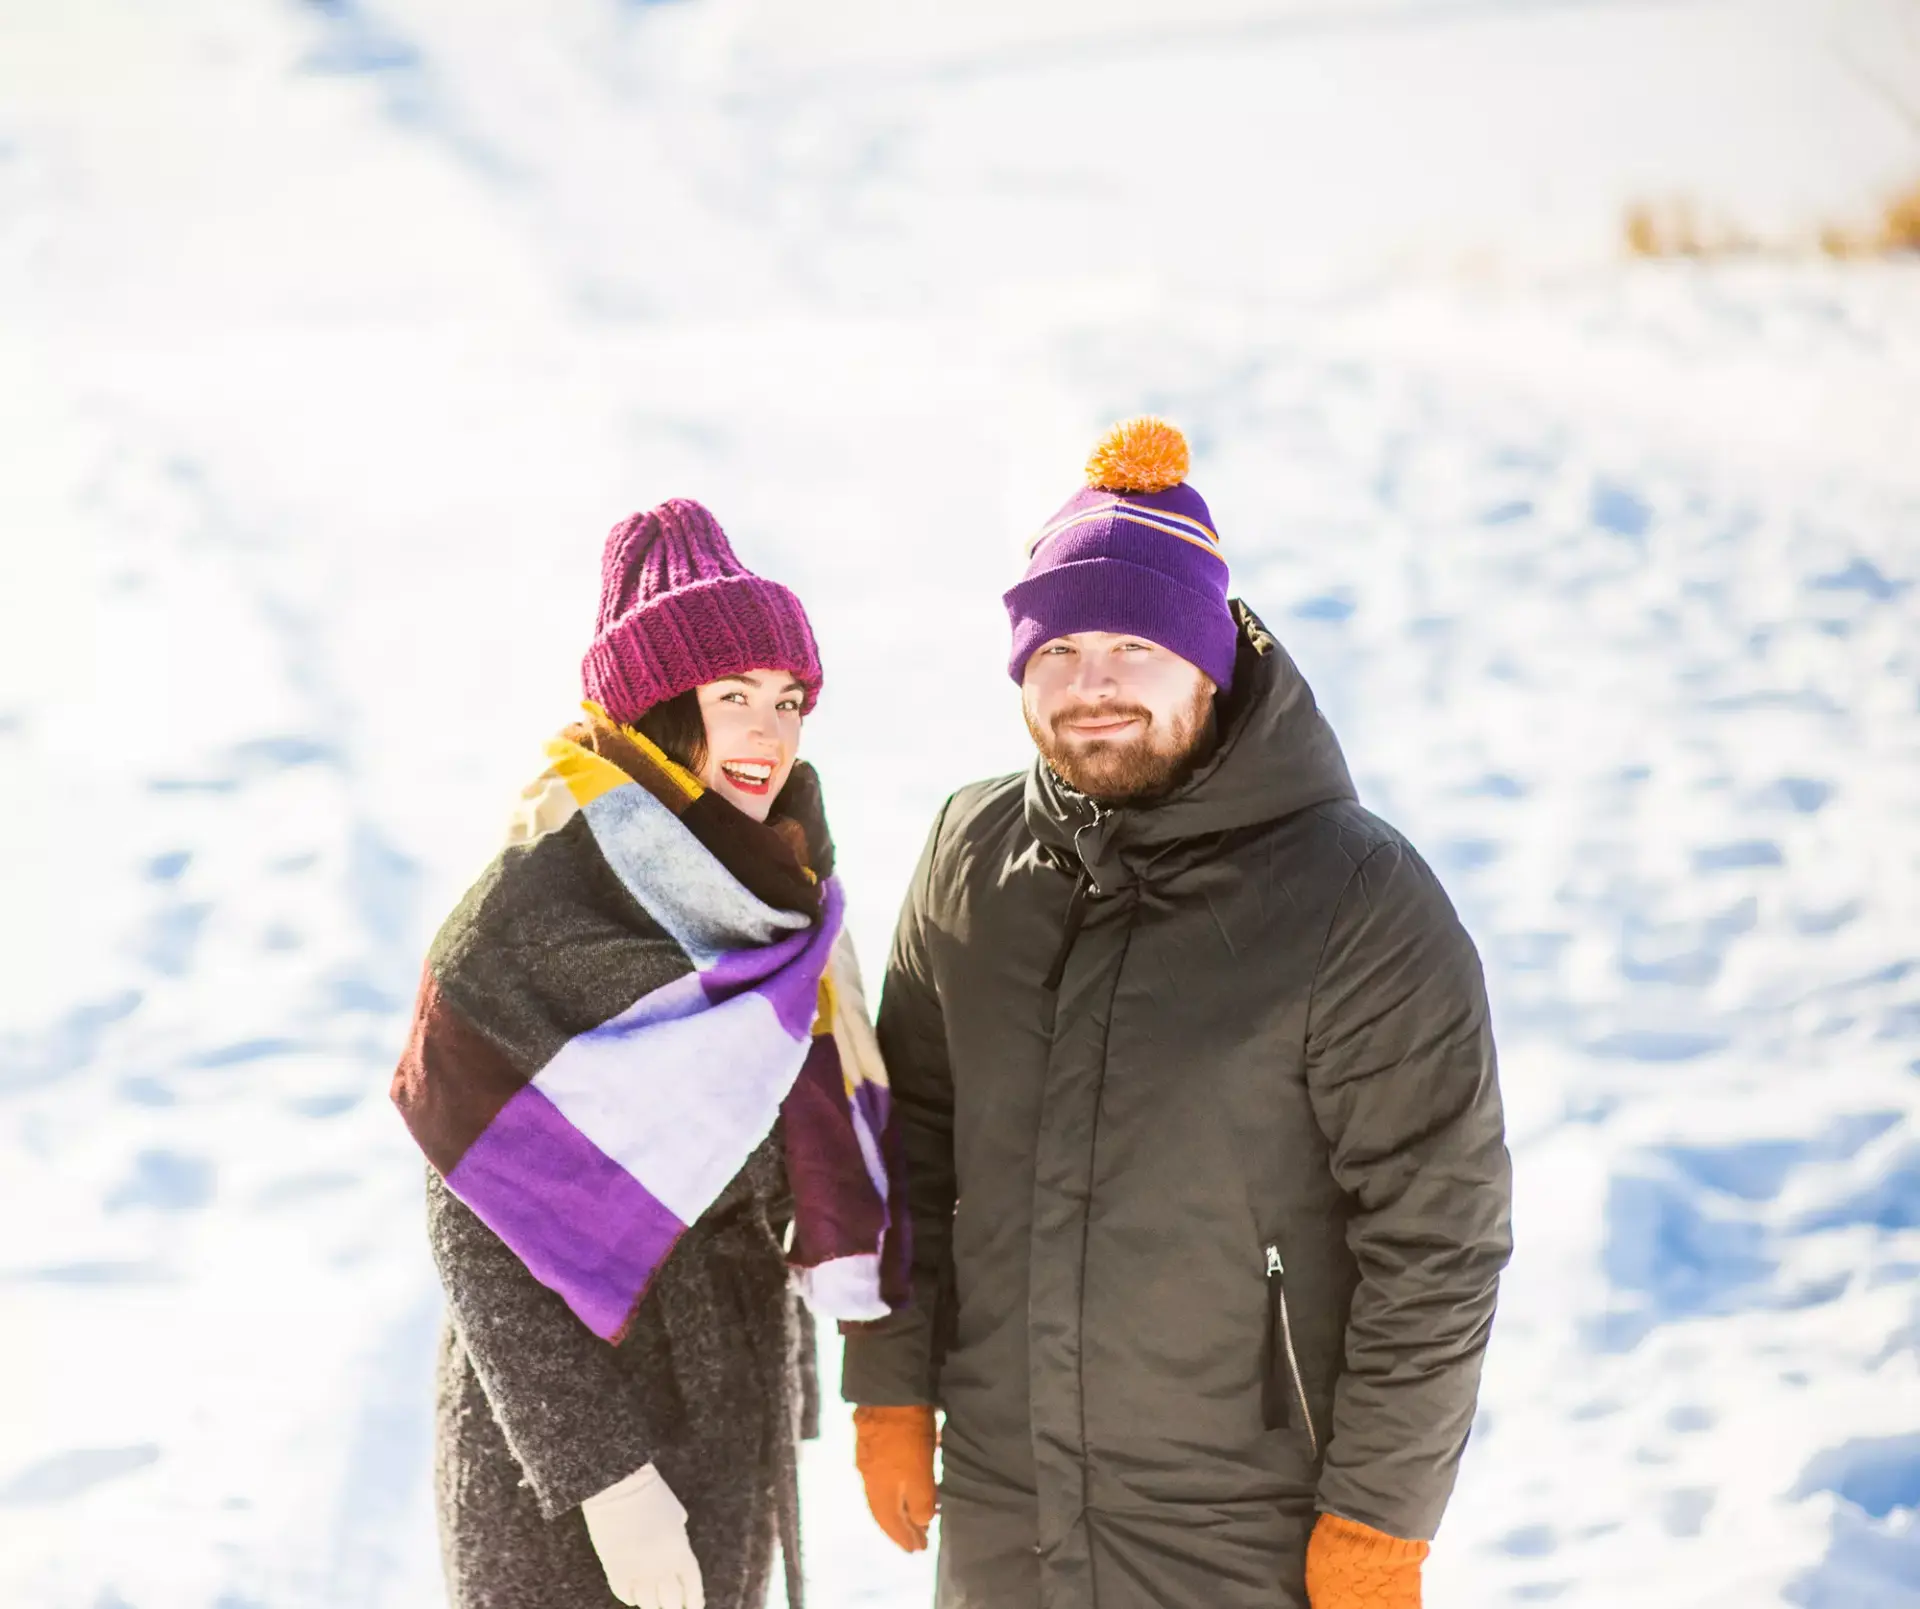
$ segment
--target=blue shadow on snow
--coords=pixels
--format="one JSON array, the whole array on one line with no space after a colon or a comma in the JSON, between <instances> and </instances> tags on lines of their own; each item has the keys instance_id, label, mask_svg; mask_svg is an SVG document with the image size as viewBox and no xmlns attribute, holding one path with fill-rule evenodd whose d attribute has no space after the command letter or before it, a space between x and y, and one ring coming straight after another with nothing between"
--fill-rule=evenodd
<instances>
[{"instance_id":1,"label":"blue shadow on snow","mask_svg":"<svg viewBox=\"0 0 1920 1609\"><path fill-rule=\"evenodd\" d=\"M139 991L128 990L97 1000L83 1003L71 1009L35 1044L16 1037L0 1039L0 1090L24 1088L56 1080L89 1064L100 1050L111 1029L136 1013L144 998Z\"/></svg>"},{"instance_id":2,"label":"blue shadow on snow","mask_svg":"<svg viewBox=\"0 0 1920 1609\"><path fill-rule=\"evenodd\" d=\"M192 1210L206 1205L214 1195L214 1169L205 1159L163 1150L142 1151L136 1158L132 1175L109 1193L104 1204L107 1211L114 1212L133 1207L151 1207L167 1211Z\"/></svg>"},{"instance_id":3,"label":"blue shadow on snow","mask_svg":"<svg viewBox=\"0 0 1920 1609\"><path fill-rule=\"evenodd\" d=\"M148 1467L160 1458L160 1449L151 1443L119 1448L77 1450L57 1455L24 1468L0 1485L0 1509L48 1506L67 1502L98 1486Z\"/></svg>"},{"instance_id":4,"label":"blue shadow on snow","mask_svg":"<svg viewBox=\"0 0 1920 1609\"><path fill-rule=\"evenodd\" d=\"M1799 1609L1916 1609L1920 1604L1920 1525L1909 1516L1920 1507L1920 1432L1891 1437L1856 1439L1822 1451L1807 1464L1792 1494L1797 1500L1828 1492L1838 1499L1826 1556L1818 1565L1789 1584L1784 1598Z\"/></svg>"},{"instance_id":5,"label":"blue shadow on snow","mask_svg":"<svg viewBox=\"0 0 1920 1609\"><path fill-rule=\"evenodd\" d=\"M1889 578L1872 563L1864 558L1855 558L1841 571L1815 578L1808 584L1810 590L1829 592L1858 592L1877 602L1891 601L1906 592L1913 585L1909 580Z\"/></svg>"},{"instance_id":6,"label":"blue shadow on snow","mask_svg":"<svg viewBox=\"0 0 1920 1609\"><path fill-rule=\"evenodd\" d=\"M1759 1139L1722 1146L1673 1145L1650 1148L1611 1181L1605 1211L1604 1270L1614 1291L1638 1300L1604 1315L1595 1323L1595 1343L1609 1350L1628 1350L1662 1322L1762 1307L1794 1308L1831 1300L1847 1287L1848 1277L1777 1289L1778 1239L1862 1225L1897 1231L1920 1225L1920 1145L1905 1148L1869 1183L1783 1226L1765 1220L1761 1211L1780 1196L1793 1172L1807 1164L1846 1162L1902 1120L1898 1112L1878 1111L1844 1116L1815 1136Z\"/></svg>"},{"instance_id":7,"label":"blue shadow on snow","mask_svg":"<svg viewBox=\"0 0 1920 1609\"><path fill-rule=\"evenodd\" d=\"M1590 518L1595 525L1616 535L1637 539L1645 536L1653 522L1653 510L1647 501L1631 489L1615 482L1599 481L1593 488L1590 500Z\"/></svg>"}]
</instances>

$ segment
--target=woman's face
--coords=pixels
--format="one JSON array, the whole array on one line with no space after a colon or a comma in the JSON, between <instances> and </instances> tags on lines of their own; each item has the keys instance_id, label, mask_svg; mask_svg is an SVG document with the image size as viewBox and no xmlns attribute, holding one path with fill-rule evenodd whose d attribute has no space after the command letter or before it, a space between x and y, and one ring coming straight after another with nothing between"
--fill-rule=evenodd
<instances>
[{"instance_id":1,"label":"woman's face","mask_svg":"<svg viewBox=\"0 0 1920 1609\"><path fill-rule=\"evenodd\" d=\"M788 779L798 753L806 688L787 671L760 670L703 685L696 691L706 734L707 758L699 772L700 780L753 819L764 822Z\"/></svg>"}]
</instances>

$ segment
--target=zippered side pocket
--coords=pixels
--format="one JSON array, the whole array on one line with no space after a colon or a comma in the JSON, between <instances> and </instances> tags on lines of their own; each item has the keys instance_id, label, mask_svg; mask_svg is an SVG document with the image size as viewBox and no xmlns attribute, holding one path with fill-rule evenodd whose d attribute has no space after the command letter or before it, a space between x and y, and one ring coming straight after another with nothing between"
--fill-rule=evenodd
<instances>
[{"instance_id":1,"label":"zippered side pocket","mask_svg":"<svg viewBox=\"0 0 1920 1609\"><path fill-rule=\"evenodd\" d=\"M1286 1293L1284 1260L1276 1243L1263 1248L1269 1300L1267 1367L1263 1384L1263 1408L1268 1428L1286 1428L1296 1412L1314 1458L1319 1456L1319 1444L1298 1363Z\"/></svg>"}]
</instances>

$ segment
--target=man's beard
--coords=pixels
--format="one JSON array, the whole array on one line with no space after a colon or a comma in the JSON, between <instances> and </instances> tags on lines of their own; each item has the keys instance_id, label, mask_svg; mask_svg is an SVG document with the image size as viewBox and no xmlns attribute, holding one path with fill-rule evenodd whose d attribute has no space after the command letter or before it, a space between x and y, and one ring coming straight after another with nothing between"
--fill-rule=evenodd
<instances>
[{"instance_id":1,"label":"man's beard","mask_svg":"<svg viewBox=\"0 0 1920 1609\"><path fill-rule=\"evenodd\" d=\"M1059 779L1095 801L1110 804L1139 804L1164 796L1185 782L1211 749L1214 733L1214 695L1209 685L1201 683L1190 706L1165 723L1156 721L1149 710L1137 705L1078 706L1056 713L1044 728L1029 709L1024 712L1029 731L1042 758ZM1089 716L1110 719L1137 718L1143 728L1125 739L1073 739L1063 732L1068 722Z\"/></svg>"}]
</instances>

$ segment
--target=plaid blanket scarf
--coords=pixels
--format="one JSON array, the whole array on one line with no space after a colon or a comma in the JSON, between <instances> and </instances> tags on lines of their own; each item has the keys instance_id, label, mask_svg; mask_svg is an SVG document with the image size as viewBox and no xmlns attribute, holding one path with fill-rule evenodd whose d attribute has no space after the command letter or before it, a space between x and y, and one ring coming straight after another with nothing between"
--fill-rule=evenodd
<instances>
[{"instance_id":1,"label":"plaid blanket scarf","mask_svg":"<svg viewBox=\"0 0 1920 1609\"><path fill-rule=\"evenodd\" d=\"M754 823L640 736L587 705L588 718L547 744L548 769L524 791L505 846L441 928L427 958L409 1039L391 1093L417 1143L454 1193L597 1335L617 1343L669 1252L780 1120L795 1216L788 1263L815 1310L841 1320L877 1319L906 1301L908 1240L887 1086L842 925L843 905L813 769L798 764L769 824Z\"/></svg>"}]
</instances>

